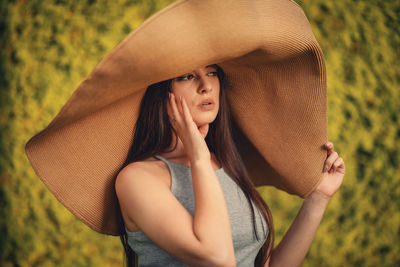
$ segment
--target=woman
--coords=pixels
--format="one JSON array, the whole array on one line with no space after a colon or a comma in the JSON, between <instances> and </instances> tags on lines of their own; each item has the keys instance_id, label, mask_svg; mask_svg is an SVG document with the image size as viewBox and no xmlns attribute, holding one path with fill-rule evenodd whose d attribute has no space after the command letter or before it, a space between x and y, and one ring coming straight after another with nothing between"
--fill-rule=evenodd
<instances>
[{"instance_id":1,"label":"woman","mask_svg":"<svg viewBox=\"0 0 400 267\"><path fill-rule=\"evenodd\" d=\"M133 253L131 246L141 251L138 260L139 264L179 266L219 266L297 266L301 264L309 248L328 202L341 185L345 171L344 162L333 149L333 143L326 143L327 155L322 182L305 200L294 222L278 246L273 249L273 230L272 217L267 206L256 190L248 175L233 141L231 133L229 104L224 93L224 73L218 65L209 65L173 79L154 84L148 87L142 102L133 142L130 152L117 177L115 187L127 233L121 237L128 259L128 266L133 264ZM250 238L251 228L248 222L251 214L255 239ZM235 194L232 185L238 186L240 194ZM262 213L262 217L255 217L255 210ZM186 168L187 172L182 171L183 177L178 177L179 171ZM190 184L178 183L179 180L192 182ZM246 197L248 204L255 203L247 206L242 196ZM247 212L243 207L251 207Z\"/></svg>"}]
</instances>

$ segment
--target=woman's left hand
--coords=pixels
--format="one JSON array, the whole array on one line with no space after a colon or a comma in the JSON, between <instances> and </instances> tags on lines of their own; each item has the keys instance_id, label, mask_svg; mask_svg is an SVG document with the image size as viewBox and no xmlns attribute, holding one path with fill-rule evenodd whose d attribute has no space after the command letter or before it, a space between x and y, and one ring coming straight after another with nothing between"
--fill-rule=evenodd
<instances>
[{"instance_id":1,"label":"woman's left hand","mask_svg":"<svg viewBox=\"0 0 400 267\"><path fill-rule=\"evenodd\" d=\"M327 150L327 157L324 164L323 175L322 179L320 183L314 192L319 193L323 195L327 198L330 199L340 187L342 183L345 173L345 167L344 162L342 158L338 156L338 153L334 151L333 143L327 142L324 146Z\"/></svg>"}]
</instances>

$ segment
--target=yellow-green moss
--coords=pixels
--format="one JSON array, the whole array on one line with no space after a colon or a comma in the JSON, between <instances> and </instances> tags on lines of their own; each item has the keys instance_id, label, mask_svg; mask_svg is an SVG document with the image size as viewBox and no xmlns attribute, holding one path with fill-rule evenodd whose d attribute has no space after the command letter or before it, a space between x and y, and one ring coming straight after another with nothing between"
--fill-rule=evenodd
<instances>
[{"instance_id":1,"label":"yellow-green moss","mask_svg":"<svg viewBox=\"0 0 400 267\"><path fill-rule=\"evenodd\" d=\"M72 93L102 58L130 32L139 26L145 19L173 1L104 0L66 1L15 0L0 2L0 133L0 266L122 266L123 251L119 238L98 234L79 221L50 193L31 168L24 151L24 146L28 139L46 126L55 116ZM338 1L308 0L297 2L302 6L325 56L328 82L328 139L335 144L336 150L346 163L346 174L342 187L330 202L303 266L395 266L400 264L400 119L400 63L400 26L398 18L400 7L399 1ZM259 187L260 191L273 212L277 245L292 222L301 204L302 199L268 187Z\"/></svg>"}]
</instances>

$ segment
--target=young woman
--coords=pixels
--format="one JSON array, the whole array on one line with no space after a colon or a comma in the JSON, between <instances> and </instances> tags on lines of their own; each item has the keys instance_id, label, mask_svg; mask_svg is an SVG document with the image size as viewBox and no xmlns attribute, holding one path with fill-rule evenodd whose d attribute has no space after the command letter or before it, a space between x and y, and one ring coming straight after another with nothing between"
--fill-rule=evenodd
<instances>
[{"instance_id":1,"label":"young woman","mask_svg":"<svg viewBox=\"0 0 400 267\"><path fill-rule=\"evenodd\" d=\"M125 250L129 266L133 266L133 262L148 266L299 266L307 253L328 202L341 185L345 171L344 162L333 149L333 144L329 142L325 144L327 155L322 181L313 193L306 198L294 222L278 246L273 248L274 236L272 218L267 205L262 199L251 181L233 140L230 125L231 118L229 104L224 93L224 71L217 65L209 65L173 79L157 83L148 87L142 101L140 112L136 125L134 139L129 154L116 179L115 187L126 231L121 237Z\"/></svg>"}]
</instances>

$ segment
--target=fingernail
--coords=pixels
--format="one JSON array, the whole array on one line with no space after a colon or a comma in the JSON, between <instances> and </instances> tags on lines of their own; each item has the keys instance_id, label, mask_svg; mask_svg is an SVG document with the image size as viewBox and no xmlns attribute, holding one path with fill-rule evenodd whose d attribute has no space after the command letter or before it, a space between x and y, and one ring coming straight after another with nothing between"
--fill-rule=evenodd
<instances>
[{"instance_id":1,"label":"fingernail","mask_svg":"<svg viewBox=\"0 0 400 267\"><path fill-rule=\"evenodd\" d=\"M327 165L324 165L323 172L327 172L326 171L328 167Z\"/></svg>"}]
</instances>

